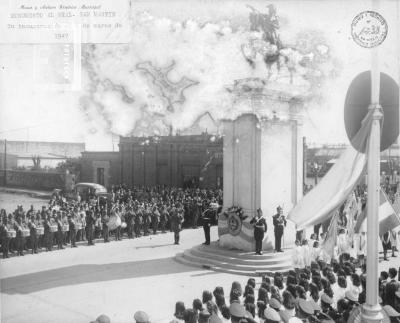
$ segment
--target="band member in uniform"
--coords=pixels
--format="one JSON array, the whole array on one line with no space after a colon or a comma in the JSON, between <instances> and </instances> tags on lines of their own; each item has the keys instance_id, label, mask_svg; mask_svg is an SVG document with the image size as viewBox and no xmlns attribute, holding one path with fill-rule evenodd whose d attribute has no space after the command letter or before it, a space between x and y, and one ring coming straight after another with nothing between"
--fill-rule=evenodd
<instances>
[{"instance_id":1,"label":"band member in uniform","mask_svg":"<svg viewBox=\"0 0 400 323\"><path fill-rule=\"evenodd\" d=\"M63 235L62 226L61 215L62 214L58 213L56 222L57 224L57 228L56 237L58 249L64 249L63 244Z\"/></svg>"},{"instance_id":2,"label":"band member in uniform","mask_svg":"<svg viewBox=\"0 0 400 323\"><path fill-rule=\"evenodd\" d=\"M18 255L23 256L24 256L23 250L24 244L24 237L22 236L22 232L23 228L22 225L22 221L20 217L18 217L15 223L14 230L15 228L16 233L17 249Z\"/></svg>"},{"instance_id":3,"label":"band member in uniform","mask_svg":"<svg viewBox=\"0 0 400 323\"><path fill-rule=\"evenodd\" d=\"M87 235L88 245L94 245L93 239L94 237L94 228L95 220L93 212L93 210L90 210L86 211L86 221Z\"/></svg>"},{"instance_id":4,"label":"band member in uniform","mask_svg":"<svg viewBox=\"0 0 400 323\"><path fill-rule=\"evenodd\" d=\"M180 208L175 208L174 206L171 210L171 228L174 232L174 244L179 244L179 237L180 239L179 232L181 231L181 227L183 220L183 212L178 209Z\"/></svg>"},{"instance_id":5,"label":"band member in uniform","mask_svg":"<svg viewBox=\"0 0 400 323\"><path fill-rule=\"evenodd\" d=\"M152 224L153 234L157 234L158 225L160 220L160 212L159 212L157 207L156 206L153 208L152 215Z\"/></svg>"},{"instance_id":6,"label":"band member in uniform","mask_svg":"<svg viewBox=\"0 0 400 323\"><path fill-rule=\"evenodd\" d=\"M133 237L134 216L134 213L132 208L130 205L127 207L127 211L125 215L125 219L127 227L127 234L129 239L132 239Z\"/></svg>"},{"instance_id":7,"label":"band member in uniform","mask_svg":"<svg viewBox=\"0 0 400 323\"><path fill-rule=\"evenodd\" d=\"M75 247L76 249L76 235L77 235L75 223L76 220L74 215L68 215L69 231L71 243L71 248Z\"/></svg>"},{"instance_id":8,"label":"band member in uniform","mask_svg":"<svg viewBox=\"0 0 400 323\"><path fill-rule=\"evenodd\" d=\"M109 217L107 214L107 210L103 210L102 213L102 217L101 219L102 223L102 227L103 233L104 243L108 243L109 241L109 229L108 227Z\"/></svg>"},{"instance_id":9,"label":"band member in uniform","mask_svg":"<svg viewBox=\"0 0 400 323\"><path fill-rule=\"evenodd\" d=\"M136 238L141 236L141 228L143 221L143 216L142 209L140 206L136 206L136 213L134 225L135 233Z\"/></svg>"},{"instance_id":10,"label":"band member in uniform","mask_svg":"<svg viewBox=\"0 0 400 323\"><path fill-rule=\"evenodd\" d=\"M281 242L284 230L284 226L285 227L287 222L283 214L283 210L279 205L277 208L277 213L273 217L274 232L275 238L275 251L278 252L283 252L281 248Z\"/></svg>"},{"instance_id":11,"label":"band member in uniform","mask_svg":"<svg viewBox=\"0 0 400 323\"><path fill-rule=\"evenodd\" d=\"M266 233L267 229L267 225L264 217L263 216L261 208L257 209L257 215L249 223L254 225L254 229L255 249L255 253L259 255L262 255L262 242L264 238L264 234Z\"/></svg>"},{"instance_id":12,"label":"band member in uniform","mask_svg":"<svg viewBox=\"0 0 400 323\"><path fill-rule=\"evenodd\" d=\"M52 233L50 228L51 224L50 217L51 216L47 215L43 223L44 227L44 242L46 250L47 251L51 251L52 249Z\"/></svg>"},{"instance_id":13,"label":"band member in uniform","mask_svg":"<svg viewBox=\"0 0 400 323\"><path fill-rule=\"evenodd\" d=\"M32 254L37 253L38 253L38 244L37 229L37 225L35 220L35 216L33 213L31 216L30 222L29 220L28 226L30 230L30 237L32 252Z\"/></svg>"},{"instance_id":14,"label":"band member in uniform","mask_svg":"<svg viewBox=\"0 0 400 323\"><path fill-rule=\"evenodd\" d=\"M9 258L8 252L9 250L9 240L10 240L8 236L7 217L5 215L2 220L2 223L0 227L1 242L2 248L3 258Z\"/></svg>"},{"instance_id":15,"label":"band member in uniform","mask_svg":"<svg viewBox=\"0 0 400 323\"><path fill-rule=\"evenodd\" d=\"M211 220L211 216L212 210L209 208L204 211L202 215L202 221L205 238L205 242L202 244L206 245L210 245L210 232Z\"/></svg>"},{"instance_id":16,"label":"band member in uniform","mask_svg":"<svg viewBox=\"0 0 400 323\"><path fill-rule=\"evenodd\" d=\"M166 233L165 229L168 221L169 217L168 211L166 205L164 205L163 204L162 209L160 216L160 226L162 233Z\"/></svg>"}]
</instances>

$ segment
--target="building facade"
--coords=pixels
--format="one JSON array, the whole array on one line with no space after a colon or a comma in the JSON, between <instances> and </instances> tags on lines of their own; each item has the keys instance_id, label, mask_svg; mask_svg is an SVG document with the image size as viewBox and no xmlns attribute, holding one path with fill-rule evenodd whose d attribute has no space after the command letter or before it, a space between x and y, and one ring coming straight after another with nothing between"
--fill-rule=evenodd
<instances>
[{"instance_id":1,"label":"building facade","mask_svg":"<svg viewBox=\"0 0 400 323\"><path fill-rule=\"evenodd\" d=\"M223 180L222 162L223 158L222 145L222 139L208 134L200 135L151 137L121 137L119 145L121 164L121 176L122 182L130 186L149 186L164 185L178 187L193 187L222 188Z\"/></svg>"},{"instance_id":2,"label":"building facade","mask_svg":"<svg viewBox=\"0 0 400 323\"><path fill-rule=\"evenodd\" d=\"M82 153L81 166L81 171L79 181L82 182L88 182L97 183L107 187L121 183L120 172L121 161L119 152L92 152L86 151Z\"/></svg>"},{"instance_id":3,"label":"building facade","mask_svg":"<svg viewBox=\"0 0 400 323\"><path fill-rule=\"evenodd\" d=\"M85 143L57 142L27 141L8 141L0 140L0 152L4 154L5 150L8 154L17 156L17 167L22 167L29 168L35 165L31 157L38 157L40 160L40 166L52 168L56 167L59 163L64 162L69 158L75 158L80 157L81 153L85 150Z\"/></svg>"}]
</instances>

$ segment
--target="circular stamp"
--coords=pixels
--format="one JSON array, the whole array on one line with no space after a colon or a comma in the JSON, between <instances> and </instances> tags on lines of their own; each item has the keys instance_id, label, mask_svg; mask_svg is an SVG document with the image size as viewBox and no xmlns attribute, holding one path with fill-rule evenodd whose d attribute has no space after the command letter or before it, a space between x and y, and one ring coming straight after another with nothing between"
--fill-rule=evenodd
<instances>
[{"instance_id":1,"label":"circular stamp","mask_svg":"<svg viewBox=\"0 0 400 323\"><path fill-rule=\"evenodd\" d=\"M372 11L365 11L358 14L353 20L351 26L351 34L354 41L359 45L366 48L372 48L380 45L385 39L387 35L388 31L388 26L386 21L379 13Z\"/></svg>"}]
</instances>

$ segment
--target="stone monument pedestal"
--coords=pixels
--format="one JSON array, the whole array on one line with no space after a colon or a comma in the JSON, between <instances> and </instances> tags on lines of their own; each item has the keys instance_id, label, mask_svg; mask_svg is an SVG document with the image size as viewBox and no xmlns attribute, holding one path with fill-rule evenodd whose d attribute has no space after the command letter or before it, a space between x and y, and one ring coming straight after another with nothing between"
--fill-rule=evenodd
<instances>
[{"instance_id":1,"label":"stone monument pedestal","mask_svg":"<svg viewBox=\"0 0 400 323\"><path fill-rule=\"evenodd\" d=\"M227 120L223 122L224 145L223 149L224 199L224 211L234 206L242 207L244 215L240 222L237 216L227 214L221 215L218 223L219 245L224 248L251 251L255 250L255 242L253 236L253 228L249 222L255 215L257 210L260 206L267 221L268 228L263 243L263 250L270 250L274 248L274 230L272 218L278 206L282 206L285 216L303 195L303 147L299 111L302 105L302 100L281 92L270 92L265 89L255 91L246 91L244 105L250 98L254 113L244 113L234 120ZM282 244L284 248L295 244L295 229L294 224L288 222L285 231ZM243 97L235 101L243 104Z\"/></svg>"}]
</instances>

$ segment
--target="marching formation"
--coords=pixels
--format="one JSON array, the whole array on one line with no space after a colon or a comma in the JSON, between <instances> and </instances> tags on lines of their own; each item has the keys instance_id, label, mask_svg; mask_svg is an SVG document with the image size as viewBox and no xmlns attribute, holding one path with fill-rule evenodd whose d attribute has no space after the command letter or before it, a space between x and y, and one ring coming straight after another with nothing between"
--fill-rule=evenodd
<instances>
[{"instance_id":1,"label":"marching formation","mask_svg":"<svg viewBox=\"0 0 400 323\"><path fill-rule=\"evenodd\" d=\"M75 200L68 200L60 193L54 193L48 205L44 206L39 210L35 210L33 206L27 211L20 206L10 214L2 208L0 219L0 233L3 258L8 258L10 253L16 253L21 256L30 249L32 254L37 253L44 248L49 252L55 247L62 249L69 244L72 247L77 247L76 241L87 241L88 245L94 245L95 238L103 238L105 242L109 242L112 235L117 242L125 236L129 239L170 230L174 232L175 244L179 244L179 232L183 226L196 228L203 213L211 203L222 203L222 190L183 189L160 187L145 187L128 189L123 185L112 187L110 201L99 199L89 194L84 200L80 196Z\"/></svg>"}]
</instances>

